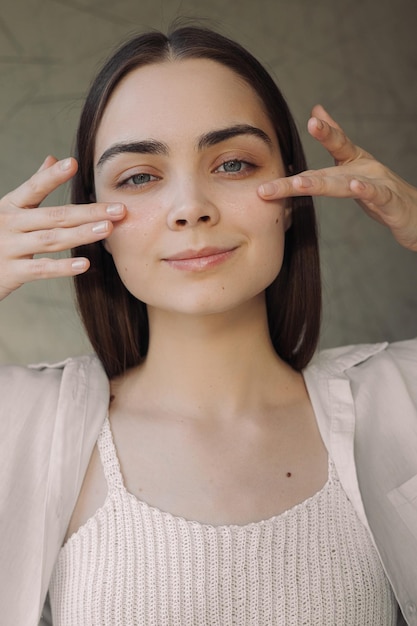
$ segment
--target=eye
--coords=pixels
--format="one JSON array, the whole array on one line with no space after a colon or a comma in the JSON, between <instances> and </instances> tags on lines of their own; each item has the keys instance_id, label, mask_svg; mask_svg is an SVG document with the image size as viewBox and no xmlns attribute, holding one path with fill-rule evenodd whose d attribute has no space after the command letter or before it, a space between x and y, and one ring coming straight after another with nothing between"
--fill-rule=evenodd
<instances>
[{"instance_id":1,"label":"eye","mask_svg":"<svg viewBox=\"0 0 417 626\"><path fill-rule=\"evenodd\" d=\"M125 179L118 182L117 184L117 188L130 187L140 187L145 185L159 178L149 173L143 172L141 173L134 174Z\"/></svg>"},{"instance_id":2,"label":"eye","mask_svg":"<svg viewBox=\"0 0 417 626\"><path fill-rule=\"evenodd\" d=\"M247 174L256 167L255 165L246 161L238 159L231 159L223 162L215 171L217 172L229 174Z\"/></svg>"}]
</instances>

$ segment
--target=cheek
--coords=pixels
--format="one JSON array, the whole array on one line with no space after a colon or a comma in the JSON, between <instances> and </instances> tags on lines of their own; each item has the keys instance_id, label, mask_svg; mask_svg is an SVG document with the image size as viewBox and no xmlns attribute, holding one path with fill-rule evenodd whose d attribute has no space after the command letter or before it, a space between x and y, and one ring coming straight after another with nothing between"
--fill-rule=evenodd
<instances>
[{"instance_id":1,"label":"cheek","mask_svg":"<svg viewBox=\"0 0 417 626\"><path fill-rule=\"evenodd\" d=\"M280 271L282 264L284 252L286 226L285 221L285 205L284 201L270 202L261 201L258 196L241 211L242 223L244 223L251 256L251 267L255 276L261 277L264 288L272 283Z\"/></svg>"},{"instance_id":2,"label":"cheek","mask_svg":"<svg viewBox=\"0 0 417 626\"><path fill-rule=\"evenodd\" d=\"M240 181L233 185L229 182L227 186L217 188L211 199L217 204L226 219L228 215L233 216L242 220L242 224L251 221L255 228L262 228L263 224L266 228L270 228L276 223L280 222L284 215L284 209L286 205L286 200L267 201L260 198L257 192L261 180L249 180L247 181Z\"/></svg>"},{"instance_id":3,"label":"cheek","mask_svg":"<svg viewBox=\"0 0 417 626\"><path fill-rule=\"evenodd\" d=\"M256 194L249 199L242 200L242 204L236 204L234 211L240 217L254 237L266 238L268 240L274 241L280 240L280 236L284 234L286 229L286 204L284 200L269 202L261 200Z\"/></svg>"},{"instance_id":4,"label":"cheek","mask_svg":"<svg viewBox=\"0 0 417 626\"><path fill-rule=\"evenodd\" d=\"M269 267L271 272L277 274L281 267L284 253L286 225L286 214L283 202L275 202L264 205L260 208L263 218L260 222L258 234L258 239L260 246L257 250L262 257L265 266Z\"/></svg>"},{"instance_id":5,"label":"cheek","mask_svg":"<svg viewBox=\"0 0 417 626\"><path fill-rule=\"evenodd\" d=\"M133 250L139 251L142 247L146 246L148 241L153 235L160 221L158 217L158 211L153 207L133 205L125 200L124 203L127 207L127 214L125 218L122 222L114 224L114 228L112 233L106 240L106 249L115 257L126 254L131 254Z\"/></svg>"},{"instance_id":6,"label":"cheek","mask_svg":"<svg viewBox=\"0 0 417 626\"><path fill-rule=\"evenodd\" d=\"M142 290L148 285L150 272L150 265L149 252L152 247L150 243L150 238L146 228L140 226L132 221L131 223L123 224L118 225L110 236L106 241L106 251L111 254L119 277L129 292L138 299L144 301L144 295Z\"/></svg>"}]
</instances>

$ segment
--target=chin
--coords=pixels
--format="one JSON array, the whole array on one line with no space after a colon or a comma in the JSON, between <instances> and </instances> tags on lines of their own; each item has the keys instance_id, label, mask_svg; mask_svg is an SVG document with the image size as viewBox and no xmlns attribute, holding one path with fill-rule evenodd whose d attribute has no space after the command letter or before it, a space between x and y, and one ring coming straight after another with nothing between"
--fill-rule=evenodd
<instances>
[{"instance_id":1,"label":"chin","mask_svg":"<svg viewBox=\"0 0 417 626\"><path fill-rule=\"evenodd\" d=\"M208 319L218 316L233 316L244 317L244 311L250 311L252 315L255 310L259 310L265 304L265 293L264 289L253 293L238 297L231 294L227 295L223 288L217 295L212 292L209 294L202 294L192 297L190 293L186 298L182 297L176 302L173 298L170 302L151 302L147 305L149 311L160 311L164 316L167 315L193 317L202 319L206 318Z\"/></svg>"}]
</instances>

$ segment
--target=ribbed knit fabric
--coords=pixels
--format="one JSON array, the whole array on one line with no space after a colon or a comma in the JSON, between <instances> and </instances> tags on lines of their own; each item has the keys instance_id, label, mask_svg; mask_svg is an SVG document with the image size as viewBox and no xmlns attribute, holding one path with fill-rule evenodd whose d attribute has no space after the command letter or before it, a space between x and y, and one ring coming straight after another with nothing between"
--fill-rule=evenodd
<instances>
[{"instance_id":1,"label":"ribbed knit fabric","mask_svg":"<svg viewBox=\"0 0 417 626\"><path fill-rule=\"evenodd\" d=\"M329 477L325 486L315 495L284 513L265 521L240 526L232 525L218 527L191 521L163 512L140 501L125 490L108 419L97 442L110 491L104 505L67 542L60 553L51 582L50 591L54 626L143 626L267 626L393 626L396 622L396 602L368 533L358 519L339 482L333 463L329 461Z\"/></svg>"}]
</instances>

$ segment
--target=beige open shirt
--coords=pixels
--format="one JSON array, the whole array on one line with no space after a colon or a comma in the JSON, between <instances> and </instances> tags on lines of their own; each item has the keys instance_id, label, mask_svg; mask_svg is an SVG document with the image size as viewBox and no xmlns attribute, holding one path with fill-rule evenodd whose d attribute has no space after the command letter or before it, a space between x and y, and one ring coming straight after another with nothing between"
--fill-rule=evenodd
<instances>
[{"instance_id":1,"label":"beige open shirt","mask_svg":"<svg viewBox=\"0 0 417 626\"><path fill-rule=\"evenodd\" d=\"M105 374L97 358L89 355L53 365L38 365L33 367L5 366L0 371L0 623L15 626L36 626L40 619L52 571L69 523L90 457L108 409L109 387ZM326 351L318 355L304 371L304 376L324 442L335 464L342 484L363 523L369 528L408 625L417 626L417 339L393 344L355 346Z\"/></svg>"}]
</instances>

